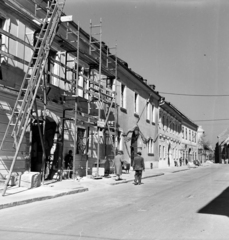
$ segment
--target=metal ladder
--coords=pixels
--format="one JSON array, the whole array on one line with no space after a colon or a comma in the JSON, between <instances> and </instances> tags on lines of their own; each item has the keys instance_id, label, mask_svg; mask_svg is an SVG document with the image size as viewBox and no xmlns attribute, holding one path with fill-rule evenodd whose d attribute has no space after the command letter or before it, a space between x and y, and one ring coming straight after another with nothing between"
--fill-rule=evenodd
<instances>
[{"instance_id":1,"label":"metal ladder","mask_svg":"<svg viewBox=\"0 0 229 240\"><path fill-rule=\"evenodd\" d=\"M31 115L32 108L33 108L38 90L41 85L42 76L48 56L51 44L54 38L64 5L65 1L63 3L59 3L55 0L49 2L47 9L47 13L43 23L34 48L34 52L23 80L21 87L19 91L18 96L13 109L11 115L10 119L0 146L2 150L6 137L11 133L11 137L13 137L14 143L15 152L9 173L5 183L5 187L2 195L4 195L6 191L8 183L9 183L14 166L16 160L24 137L26 129L30 119ZM13 128L11 132L11 127Z\"/></svg>"}]
</instances>

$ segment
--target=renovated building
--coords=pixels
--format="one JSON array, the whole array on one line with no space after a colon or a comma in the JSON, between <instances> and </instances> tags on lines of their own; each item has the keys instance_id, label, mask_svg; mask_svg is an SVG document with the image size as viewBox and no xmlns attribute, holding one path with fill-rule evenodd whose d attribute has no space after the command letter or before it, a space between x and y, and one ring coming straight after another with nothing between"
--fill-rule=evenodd
<instances>
[{"instance_id":1,"label":"renovated building","mask_svg":"<svg viewBox=\"0 0 229 240\"><path fill-rule=\"evenodd\" d=\"M53 40L45 50L49 52L42 75L41 87L37 91L33 110L28 124L24 126L25 130L18 154L15 154L13 139L9 135L5 138L3 147L0 151L0 171L1 175L7 175L15 157L16 161L13 167L13 172L17 174L27 171L43 173L43 178L52 178L54 174L64 168L64 157L71 149L73 153L73 173L82 176L93 173L93 167L100 165L105 161L112 161L116 148L124 151L124 159L131 163L137 151L141 150L147 168L158 167L158 105L160 97L154 85L148 85L146 80L128 68L128 64L117 57L101 39L97 40L93 37L92 33L88 34L62 12L60 20ZM41 19L45 19L48 13L47 9L51 7L49 1L41 1L20 0L14 1L2 0L0 4L0 23L1 49L0 56L1 60L0 71L0 142L2 141L14 107L21 109L17 99L23 95L20 90L26 75L35 74L29 70L38 63L35 56L37 36L49 24L48 19L45 25ZM103 26L100 21L98 33ZM57 1L50 1L55 7Z\"/></svg>"},{"instance_id":2,"label":"renovated building","mask_svg":"<svg viewBox=\"0 0 229 240\"><path fill-rule=\"evenodd\" d=\"M191 121L171 104L161 97L152 84L148 84L147 80L129 68L128 63L117 57L114 51L102 41L101 30L103 23L99 22L97 34L92 32L94 25L90 24L90 34L87 33L62 11L58 19L58 27L52 20L55 11L61 8L56 1L2 0L0 4L0 129L0 141L4 143L0 151L0 172L2 176L8 175L11 166L15 175L26 172L41 172L43 179L53 178L56 174L66 170L64 159L69 150L73 150L73 176L98 175L103 175L107 172L98 173L99 167L104 167L107 162L111 164L117 149L122 150L124 159L131 164L137 152L141 151L144 158L146 168L159 168L176 166L180 158L189 161L196 159L198 150L196 138L198 126ZM15 133L15 128L8 124L14 119L10 116L18 110L20 115L21 102L27 102L28 98L27 91L24 95L23 85L31 96L36 96L29 112L30 107L21 112L30 116L28 121ZM44 29L52 30L54 35L53 40L49 43L42 40L41 36ZM36 71L43 50L47 55L47 59L45 59L40 72ZM37 76L41 81L29 90L32 76ZM5 134L8 125L12 132L13 138ZM53 15L48 19L48 10L53 11ZM14 136L19 132L23 133L17 137ZM17 154L13 146L19 150ZM93 172L97 166L97 173ZM22 140L17 142L22 135ZM97 35L99 40L93 36Z\"/></svg>"}]
</instances>

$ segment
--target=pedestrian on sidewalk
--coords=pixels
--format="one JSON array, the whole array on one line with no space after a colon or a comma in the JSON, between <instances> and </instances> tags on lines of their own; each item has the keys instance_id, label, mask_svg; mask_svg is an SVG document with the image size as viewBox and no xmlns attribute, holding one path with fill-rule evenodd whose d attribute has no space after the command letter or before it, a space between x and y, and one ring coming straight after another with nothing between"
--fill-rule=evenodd
<instances>
[{"instance_id":1,"label":"pedestrian on sidewalk","mask_svg":"<svg viewBox=\"0 0 229 240\"><path fill-rule=\"evenodd\" d=\"M145 170L144 159L145 158L141 157L141 152L138 152L136 157L134 157L133 164L133 169L135 172L135 177L134 184L136 185L140 185L141 183L142 175L142 171L144 171Z\"/></svg>"},{"instance_id":2,"label":"pedestrian on sidewalk","mask_svg":"<svg viewBox=\"0 0 229 240\"><path fill-rule=\"evenodd\" d=\"M174 163L175 167L178 167L178 162L175 158L174 160Z\"/></svg>"},{"instance_id":3,"label":"pedestrian on sidewalk","mask_svg":"<svg viewBox=\"0 0 229 240\"><path fill-rule=\"evenodd\" d=\"M68 154L66 155L64 161L65 159L65 169L68 170L68 178L71 178L72 176L73 162L72 150L69 150Z\"/></svg>"},{"instance_id":4,"label":"pedestrian on sidewalk","mask_svg":"<svg viewBox=\"0 0 229 240\"><path fill-rule=\"evenodd\" d=\"M117 153L114 159L114 163L113 165L115 169L115 171L117 178L116 180L123 180L121 179L122 171L122 165L123 161L122 156L122 151L118 150L117 149Z\"/></svg>"}]
</instances>

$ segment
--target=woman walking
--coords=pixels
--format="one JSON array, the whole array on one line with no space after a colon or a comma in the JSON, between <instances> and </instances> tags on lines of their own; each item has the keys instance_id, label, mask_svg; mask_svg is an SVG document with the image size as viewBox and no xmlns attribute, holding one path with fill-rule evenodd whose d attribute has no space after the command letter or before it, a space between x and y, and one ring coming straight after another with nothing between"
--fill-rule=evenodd
<instances>
[{"instance_id":1,"label":"woman walking","mask_svg":"<svg viewBox=\"0 0 229 240\"><path fill-rule=\"evenodd\" d=\"M121 179L122 171L122 161L123 163L122 155L122 151L119 151L118 149L117 154L114 159L114 163L115 171L117 178L116 180L123 180Z\"/></svg>"}]
</instances>

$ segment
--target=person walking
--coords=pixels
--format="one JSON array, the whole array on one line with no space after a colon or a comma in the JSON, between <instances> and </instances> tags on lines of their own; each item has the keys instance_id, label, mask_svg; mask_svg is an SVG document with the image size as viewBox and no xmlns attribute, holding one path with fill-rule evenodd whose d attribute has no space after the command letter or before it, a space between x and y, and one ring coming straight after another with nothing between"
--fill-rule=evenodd
<instances>
[{"instance_id":1,"label":"person walking","mask_svg":"<svg viewBox=\"0 0 229 240\"><path fill-rule=\"evenodd\" d=\"M123 163L122 155L122 151L120 151L118 150L116 155L114 159L114 165L115 171L117 178L116 180L123 180L121 179L122 171L122 161Z\"/></svg>"},{"instance_id":2,"label":"person walking","mask_svg":"<svg viewBox=\"0 0 229 240\"><path fill-rule=\"evenodd\" d=\"M135 177L134 184L136 185L140 185L141 183L142 175L142 171L145 170L144 159L145 158L141 157L141 152L138 152L136 157L134 157L133 164L133 169L135 172Z\"/></svg>"}]
</instances>

